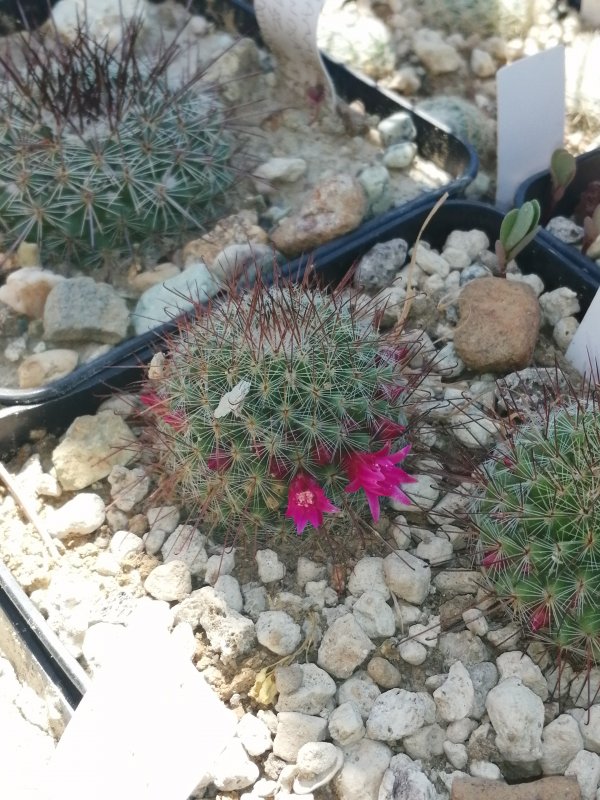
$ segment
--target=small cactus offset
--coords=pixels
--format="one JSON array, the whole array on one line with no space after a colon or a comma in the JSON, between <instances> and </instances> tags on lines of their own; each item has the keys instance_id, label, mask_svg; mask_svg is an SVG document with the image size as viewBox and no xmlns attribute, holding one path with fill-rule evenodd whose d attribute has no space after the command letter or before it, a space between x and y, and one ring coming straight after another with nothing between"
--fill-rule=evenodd
<instances>
[{"instance_id":1,"label":"small cactus offset","mask_svg":"<svg viewBox=\"0 0 600 800\"><path fill-rule=\"evenodd\" d=\"M592 404L576 402L551 411L543 425L539 423L524 425L496 457L486 462L481 471L482 489L471 508L471 518L477 529L481 564L496 596L503 601L529 634L534 634L556 647L560 654L583 666L600 662L600 507L598 503L600 488L600 415Z\"/></svg>"},{"instance_id":2,"label":"small cactus offset","mask_svg":"<svg viewBox=\"0 0 600 800\"><path fill-rule=\"evenodd\" d=\"M82 268L119 257L135 248L198 226L200 215L208 213L223 190L233 182L233 170L228 166L232 147L226 131L225 112L212 92L199 89L200 72L174 88L167 82L167 71L176 53L176 47L166 47L150 61L136 54L141 22L132 22L124 29L122 42L115 48L95 41L82 27L72 40L50 40L37 33L23 39L20 49L23 65L6 56L0 59L5 78L0 84L0 231L6 248L27 240L40 244L45 262L59 264L68 258Z\"/></svg>"},{"instance_id":3,"label":"small cactus offset","mask_svg":"<svg viewBox=\"0 0 600 800\"><path fill-rule=\"evenodd\" d=\"M346 530L353 528L355 516L369 508L374 521L380 517L380 498L390 497L410 502L400 487L415 480L399 466L411 448L393 445L404 432L412 378L403 368L411 355L407 347L383 341L377 330L372 307L357 309L350 294L314 290L279 279L268 289L259 276L254 288L214 303L194 321L185 323L176 338L166 344L166 352L153 361L141 397L151 452L155 454L160 477L175 486L178 497L208 531L231 538L302 532L306 526L320 528L344 522Z\"/></svg>"}]
</instances>

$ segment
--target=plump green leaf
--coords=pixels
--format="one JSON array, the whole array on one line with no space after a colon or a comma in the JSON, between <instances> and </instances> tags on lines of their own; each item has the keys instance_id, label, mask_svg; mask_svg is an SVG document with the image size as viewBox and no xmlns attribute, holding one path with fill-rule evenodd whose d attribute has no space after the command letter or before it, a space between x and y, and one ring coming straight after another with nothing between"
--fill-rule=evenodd
<instances>
[{"instance_id":1,"label":"plump green leaf","mask_svg":"<svg viewBox=\"0 0 600 800\"><path fill-rule=\"evenodd\" d=\"M563 189L570 184L574 177L576 172L576 162L574 157L568 151L563 148L559 148L553 152L550 165L550 169L553 185L555 189L559 187Z\"/></svg>"}]
</instances>

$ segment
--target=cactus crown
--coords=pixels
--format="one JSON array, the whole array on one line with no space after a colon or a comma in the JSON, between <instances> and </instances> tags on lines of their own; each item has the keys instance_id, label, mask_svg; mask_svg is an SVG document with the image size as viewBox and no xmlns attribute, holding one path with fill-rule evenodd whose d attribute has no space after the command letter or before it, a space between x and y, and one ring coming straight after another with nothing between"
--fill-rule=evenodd
<instances>
[{"instance_id":1,"label":"cactus crown","mask_svg":"<svg viewBox=\"0 0 600 800\"><path fill-rule=\"evenodd\" d=\"M372 307L357 308L351 295L341 292L326 293L279 279L268 289L259 277L255 287L212 305L193 322L188 322L176 338L167 343L160 369L153 368L142 394L154 451L163 476L176 476L177 492L187 507L194 509L205 526L236 536L301 531L307 523L316 528L345 516L351 528L353 512L363 509L367 498L375 519L379 515L379 497L404 496L399 487L412 479L397 466L406 453L390 453L391 445L405 430L404 410L408 407L411 381L403 369L410 354L408 348L381 340ZM377 482L367 485L367 473Z\"/></svg>"},{"instance_id":2,"label":"cactus crown","mask_svg":"<svg viewBox=\"0 0 600 800\"><path fill-rule=\"evenodd\" d=\"M177 237L188 228L198 227L235 176L229 164L232 149L224 111L214 94L201 86L202 70L198 70L173 89L167 80L167 70L179 50L176 43L165 46L149 61L136 55L141 23L133 21L124 27L121 43L115 48L96 42L83 26L71 40L50 40L40 35L22 41L20 64L16 58L0 58L0 67L8 78L0 84L0 223L8 247L25 240L39 242L45 261L61 264L67 259L75 260L78 266L94 266L107 260L114 262L137 246L149 247L167 237Z\"/></svg>"},{"instance_id":3,"label":"cactus crown","mask_svg":"<svg viewBox=\"0 0 600 800\"><path fill-rule=\"evenodd\" d=\"M549 412L545 424L529 424L519 429L504 450L482 466L482 491L471 507L471 517L478 530L482 565L496 595L505 602L527 632L536 634L555 646L561 654L585 665L600 662L600 611L596 600L600 591L600 512L598 504L600 481L600 417L593 403L577 402Z\"/></svg>"}]
</instances>

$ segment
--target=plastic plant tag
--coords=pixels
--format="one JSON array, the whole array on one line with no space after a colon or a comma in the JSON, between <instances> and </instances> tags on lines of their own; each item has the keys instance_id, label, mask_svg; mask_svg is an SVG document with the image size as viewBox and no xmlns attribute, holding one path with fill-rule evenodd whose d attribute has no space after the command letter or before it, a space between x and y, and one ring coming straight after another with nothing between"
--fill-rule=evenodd
<instances>
[{"instance_id":1,"label":"plastic plant tag","mask_svg":"<svg viewBox=\"0 0 600 800\"><path fill-rule=\"evenodd\" d=\"M106 800L111 797L151 800L186 800L233 737L236 725L235 715L227 709L191 662L188 639L168 631L170 612L166 604L151 601L140 606L133 615L123 634L98 671L62 736L44 783L43 800Z\"/></svg>"},{"instance_id":2,"label":"plastic plant tag","mask_svg":"<svg viewBox=\"0 0 600 800\"><path fill-rule=\"evenodd\" d=\"M587 23L594 26L600 26L600 0L581 0L580 11L581 16L585 21Z\"/></svg>"},{"instance_id":3,"label":"plastic plant tag","mask_svg":"<svg viewBox=\"0 0 600 800\"><path fill-rule=\"evenodd\" d=\"M296 94L300 94L306 105L317 112L323 106L335 111L336 99L334 86L325 68L317 44L317 32L318 22L325 0L254 0L254 10L265 42L277 59L276 74L286 87Z\"/></svg>"},{"instance_id":4,"label":"plastic plant tag","mask_svg":"<svg viewBox=\"0 0 600 800\"><path fill-rule=\"evenodd\" d=\"M592 378L597 377L600 366L600 290L595 295L565 354L567 359L580 374Z\"/></svg>"},{"instance_id":5,"label":"plastic plant tag","mask_svg":"<svg viewBox=\"0 0 600 800\"><path fill-rule=\"evenodd\" d=\"M496 205L503 209L512 205L515 192L522 181L537 172L548 168L553 152L563 145L565 117L565 50L561 45L503 67L497 72L497 180Z\"/></svg>"}]
</instances>

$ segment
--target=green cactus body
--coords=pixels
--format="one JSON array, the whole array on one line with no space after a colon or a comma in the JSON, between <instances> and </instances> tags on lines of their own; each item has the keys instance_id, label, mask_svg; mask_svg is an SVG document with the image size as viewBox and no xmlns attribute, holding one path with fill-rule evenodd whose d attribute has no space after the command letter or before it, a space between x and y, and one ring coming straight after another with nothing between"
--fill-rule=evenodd
<instances>
[{"instance_id":1,"label":"green cactus body","mask_svg":"<svg viewBox=\"0 0 600 800\"><path fill-rule=\"evenodd\" d=\"M505 602L527 631L540 636L577 662L588 664L600 662L600 614L598 607L600 580L600 417L592 408L575 405L551 412L545 427L529 425L517 431L510 445L496 458L485 463L482 470L483 489L472 505L471 517L478 531L482 566L496 595Z\"/></svg>"},{"instance_id":2,"label":"green cactus body","mask_svg":"<svg viewBox=\"0 0 600 800\"><path fill-rule=\"evenodd\" d=\"M423 24L435 29L441 29L451 33L461 33L466 36L477 34L481 36L490 36L498 34L508 38L525 35L530 27L536 23L538 15L542 10L549 10L553 4L552 0L423 0L419 7L422 14Z\"/></svg>"},{"instance_id":3,"label":"green cactus body","mask_svg":"<svg viewBox=\"0 0 600 800\"><path fill-rule=\"evenodd\" d=\"M364 492L348 493L349 480L345 463L349 453L388 451L391 444L404 430L403 410L408 404L408 380L402 377L402 364L410 355L396 344L384 347L373 322L373 310L357 312L349 298L282 283L267 290L259 280L257 286L245 294L233 296L187 325L169 345L157 378L155 369L142 394L152 445L163 477L176 476L177 493L188 509L195 511L206 528L235 537L294 532L294 523L288 514L292 484L296 485L298 503L319 497L324 511L323 524L344 522L352 528L352 514L365 508ZM404 473L398 469L394 473L397 489ZM392 489L382 490L380 496L395 496Z\"/></svg>"},{"instance_id":4,"label":"green cactus body","mask_svg":"<svg viewBox=\"0 0 600 800\"><path fill-rule=\"evenodd\" d=\"M23 240L39 242L46 262L60 264L67 258L83 268L131 252L132 248L154 242L196 226L234 179L230 166L231 144L225 131L224 111L210 92L200 90L193 80L179 91L170 88L162 72L170 60L164 57L157 70L137 64L128 49L123 56L107 51L80 32L79 38L59 49L59 64L70 70L66 84L60 82L51 63L38 64L36 81L13 71L0 108L0 230L7 246ZM43 58L51 58L42 48Z\"/></svg>"}]
</instances>

